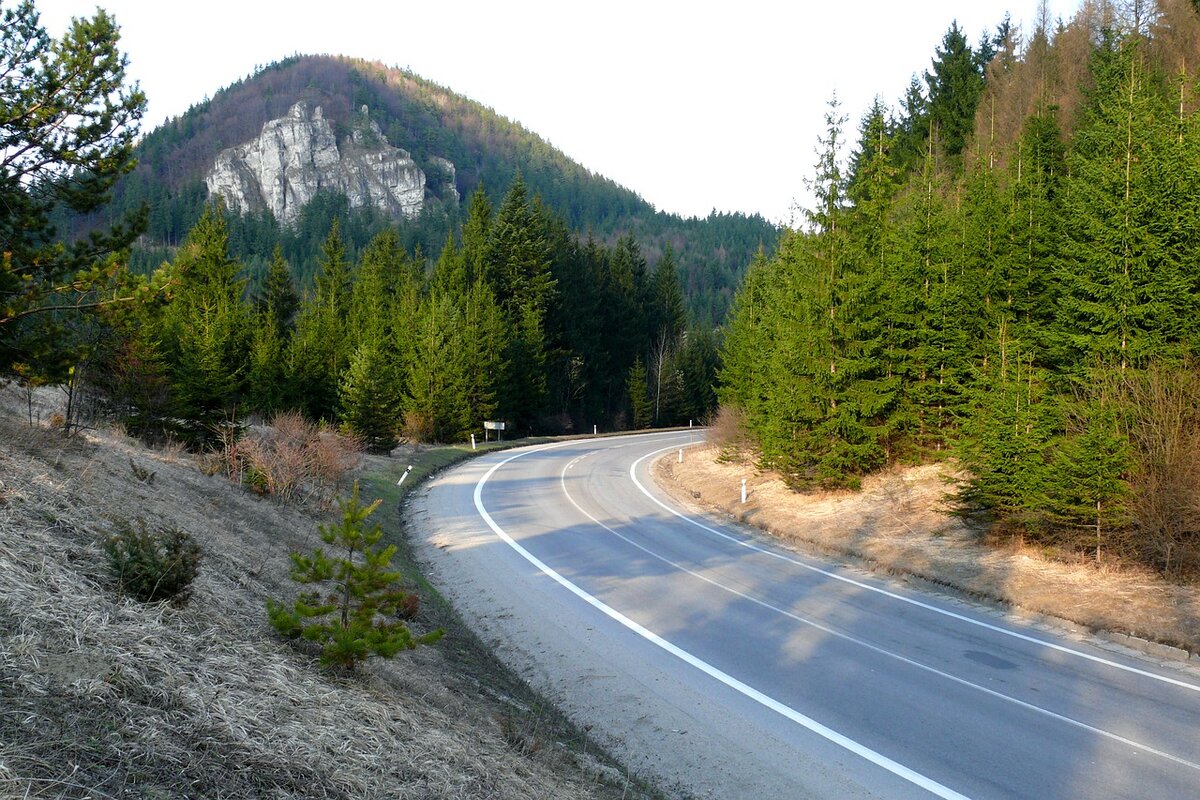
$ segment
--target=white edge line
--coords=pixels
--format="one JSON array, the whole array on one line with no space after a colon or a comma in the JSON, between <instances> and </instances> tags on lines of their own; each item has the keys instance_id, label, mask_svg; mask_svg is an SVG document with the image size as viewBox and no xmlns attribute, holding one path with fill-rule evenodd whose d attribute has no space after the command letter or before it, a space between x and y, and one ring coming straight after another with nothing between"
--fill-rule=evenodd
<instances>
[{"instance_id":1,"label":"white edge line","mask_svg":"<svg viewBox=\"0 0 1200 800\"><path fill-rule=\"evenodd\" d=\"M765 707L835 744L944 800L969 800L965 796L837 732L727 674L663 638L589 594L554 570L515 541L495 522L482 503L482 490L484 485L499 468L518 458L534 453L575 443L567 442L523 451L508 457L491 467L477 483L473 495L475 507L490 529L502 540L535 567L579 598L648 641L688 664Z\"/></svg>"},{"instance_id":2,"label":"white edge line","mask_svg":"<svg viewBox=\"0 0 1200 800\"><path fill-rule=\"evenodd\" d=\"M704 575L670 559L635 541L607 525L582 508L571 495L566 485L566 472L585 456L581 456L568 464L560 474L560 486L568 501L581 513L599 527L633 547L683 573L758 606L829 635L949 681L1019 707L1193 769L1200 770L1199 764L1106 730L975 683L798 615Z\"/></svg>"},{"instance_id":3,"label":"white edge line","mask_svg":"<svg viewBox=\"0 0 1200 800\"><path fill-rule=\"evenodd\" d=\"M789 563L841 582L869 591L966 623L1063 653L1200 693L1200 685L1187 682L1124 664L1041 639L964 615L811 565L730 535L704 524L666 504L653 495L637 478L635 470L644 460L677 447L673 446L650 452L632 463L629 473L632 481L643 494L659 506L679 518L705 531L751 550Z\"/></svg>"}]
</instances>

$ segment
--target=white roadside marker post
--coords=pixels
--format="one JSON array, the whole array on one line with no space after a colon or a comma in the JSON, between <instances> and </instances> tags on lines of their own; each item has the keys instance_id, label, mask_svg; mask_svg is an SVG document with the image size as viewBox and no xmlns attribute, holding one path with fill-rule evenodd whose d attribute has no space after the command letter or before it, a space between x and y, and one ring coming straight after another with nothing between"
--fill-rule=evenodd
<instances>
[{"instance_id":1,"label":"white roadside marker post","mask_svg":"<svg viewBox=\"0 0 1200 800\"><path fill-rule=\"evenodd\" d=\"M678 463L682 463L683 459L683 448L679 448L678 453Z\"/></svg>"},{"instance_id":2,"label":"white roadside marker post","mask_svg":"<svg viewBox=\"0 0 1200 800\"><path fill-rule=\"evenodd\" d=\"M472 450L475 451L476 449L476 440L475 435L473 432L470 436Z\"/></svg>"},{"instance_id":3,"label":"white roadside marker post","mask_svg":"<svg viewBox=\"0 0 1200 800\"><path fill-rule=\"evenodd\" d=\"M747 497L746 479L744 477L741 481L741 502L742 504L746 503Z\"/></svg>"},{"instance_id":4,"label":"white roadside marker post","mask_svg":"<svg viewBox=\"0 0 1200 800\"><path fill-rule=\"evenodd\" d=\"M397 482L397 486L400 486L408 476L412 469L413 469L413 465L410 464Z\"/></svg>"}]
</instances>

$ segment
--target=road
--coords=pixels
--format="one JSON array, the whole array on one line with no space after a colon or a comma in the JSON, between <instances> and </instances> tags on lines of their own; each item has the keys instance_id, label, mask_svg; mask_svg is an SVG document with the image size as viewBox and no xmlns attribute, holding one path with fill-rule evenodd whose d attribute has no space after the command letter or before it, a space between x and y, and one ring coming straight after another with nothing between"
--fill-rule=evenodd
<instances>
[{"instance_id":1,"label":"road","mask_svg":"<svg viewBox=\"0 0 1200 800\"><path fill-rule=\"evenodd\" d=\"M736 525L684 513L654 486L648 467L657 456L695 442L700 435L686 432L576 441L490 454L444 474L418 493L411 511L431 576L500 654L632 768L677 795L701 797L1200 798L1200 678L1196 672L1022 625L987 607L929 594L796 552Z\"/></svg>"}]
</instances>

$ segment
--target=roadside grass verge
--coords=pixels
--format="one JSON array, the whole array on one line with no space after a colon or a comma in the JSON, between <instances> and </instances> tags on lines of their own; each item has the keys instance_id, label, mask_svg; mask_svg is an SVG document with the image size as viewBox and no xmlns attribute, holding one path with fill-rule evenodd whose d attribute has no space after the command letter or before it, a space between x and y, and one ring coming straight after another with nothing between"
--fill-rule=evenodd
<instances>
[{"instance_id":1,"label":"roadside grass verge","mask_svg":"<svg viewBox=\"0 0 1200 800\"><path fill-rule=\"evenodd\" d=\"M619 792L621 797L666 798L664 794L622 769L616 760L583 730L510 668L467 625L448 599L425 577L409 534L407 501L414 491L446 469L486 453L582 437L533 437L516 440L480 443L474 451L469 445L429 445L397 451L392 456L366 456L359 480L365 498L382 500L378 519L384 530L383 542L397 546L391 565L421 597L421 607L415 622L418 630L443 629L447 634L433 647L424 649L454 665L446 673L460 684L447 687L451 690L485 695L497 705L494 714L508 745L526 756L546 756L558 749L569 760L576 760L611 792ZM402 484L396 484L407 471Z\"/></svg>"}]
</instances>

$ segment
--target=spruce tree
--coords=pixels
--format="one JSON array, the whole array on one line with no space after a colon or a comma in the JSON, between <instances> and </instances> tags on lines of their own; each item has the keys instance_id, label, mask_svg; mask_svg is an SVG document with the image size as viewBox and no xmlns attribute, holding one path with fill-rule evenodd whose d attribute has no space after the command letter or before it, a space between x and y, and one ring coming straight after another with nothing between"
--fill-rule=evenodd
<instances>
[{"instance_id":1,"label":"spruce tree","mask_svg":"<svg viewBox=\"0 0 1200 800\"><path fill-rule=\"evenodd\" d=\"M209 205L187 238L172 267L177 283L173 298L164 310L160 337L166 361L175 415L180 421L180 435L192 445L201 445L216 436L218 427L234 417L247 377L247 353L251 339L250 314L242 299L245 283L239 276L241 265L229 256L227 229L221 207Z\"/></svg>"},{"instance_id":2,"label":"spruce tree","mask_svg":"<svg viewBox=\"0 0 1200 800\"><path fill-rule=\"evenodd\" d=\"M974 128L975 112L984 87L983 73L977 56L972 50L965 36L955 21L945 34L940 46L936 49L931 71L925 73L925 78L929 91L928 109L931 120L938 131L940 144L948 156L955 157L961 155Z\"/></svg>"},{"instance_id":3,"label":"spruce tree","mask_svg":"<svg viewBox=\"0 0 1200 800\"><path fill-rule=\"evenodd\" d=\"M390 364L382 351L382 338L369 338L360 342L352 355L339 387L339 402L343 423L352 432L360 437L371 452L387 452L395 445L400 424L400 400L396 391L397 383Z\"/></svg>"},{"instance_id":4,"label":"spruce tree","mask_svg":"<svg viewBox=\"0 0 1200 800\"><path fill-rule=\"evenodd\" d=\"M686 330L688 322L676 263L672 249L668 243L650 278L650 298L649 325L652 341L665 341L673 345Z\"/></svg>"},{"instance_id":5,"label":"spruce tree","mask_svg":"<svg viewBox=\"0 0 1200 800\"><path fill-rule=\"evenodd\" d=\"M460 344L463 325L462 314L450 297L433 294L423 299L414 325L409 334L412 339L412 356L409 364L403 403L410 434L427 436L433 441L448 441L461 435L462 420L469 416L464 384L467 370Z\"/></svg>"},{"instance_id":6,"label":"spruce tree","mask_svg":"<svg viewBox=\"0 0 1200 800\"><path fill-rule=\"evenodd\" d=\"M628 374L626 386L630 404L632 428L637 429L648 429L652 423L652 410L645 364L639 355L635 360Z\"/></svg>"},{"instance_id":7,"label":"spruce tree","mask_svg":"<svg viewBox=\"0 0 1200 800\"><path fill-rule=\"evenodd\" d=\"M262 290L256 301L257 309L262 314L269 307L273 309L273 316L280 336L285 338L292 328L295 314L299 304L299 298L294 285L290 266L284 258L281 245L276 244Z\"/></svg>"},{"instance_id":8,"label":"spruce tree","mask_svg":"<svg viewBox=\"0 0 1200 800\"><path fill-rule=\"evenodd\" d=\"M1163 226L1164 191L1176 166L1162 161L1175 152L1171 145L1170 112L1144 63L1143 47L1138 36L1121 43L1109 36L1096 51L1092 70L1097 83L1087 106L1084 124L1076 133L1070 161L1070 175L1066 194L1064 260L1058 277L1064 291L1059 304L1062 333L1073 360L1076 376L1096 360L1122 369L1141 364L1181 343L1179 334L1187 325L1181 317L1195 295L1187 286Z\"/></svg>"},{"instance_id":9,"label":"spruce tree","mask_svg":"<svg viewBox=\"0 0 1200 800\"><path fill-rule=\"evenodd\" d=\"M280 335L281 326L273 304L268 304L264 310L255 316L256 323L253 331L248 362L247 389L247 400L250 408L266 417L284 408L287 388L287 377L285 357L286 340Z\"/></svg>"},{"instance_id":10,"label":"spruce tree","mask_svg":"<svg viewBox=\"0 0 1200 800\"><path fill-rule=\"evenodd\" d=\"M501 411L517 430L528 431L545 410L547 399L545 373L546 355L545 322L547 310L556 288L550 269L550 254L540 221L529 201L524 181L518 173L510 190L490 226L485 264L486 273L509 328L508 349L505 355L508 371L502 384Z\"/></svg>"},{"instance_id":11,"label":"spruce tree","mask_svg":"<svg viewBox=\"0 0 1200 800\"><path fill-rule=\"evenodd\" d=\"M338 388L349 357L349 349L352 345L349 326L350 288L350 271L340 233L340 226L336 218L322 246L314 293L301 303L295 330L288 347L289 403L313 419L334 420L337 414Z\"/></svg>"}]
</instances>

